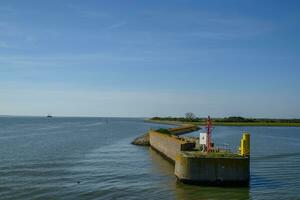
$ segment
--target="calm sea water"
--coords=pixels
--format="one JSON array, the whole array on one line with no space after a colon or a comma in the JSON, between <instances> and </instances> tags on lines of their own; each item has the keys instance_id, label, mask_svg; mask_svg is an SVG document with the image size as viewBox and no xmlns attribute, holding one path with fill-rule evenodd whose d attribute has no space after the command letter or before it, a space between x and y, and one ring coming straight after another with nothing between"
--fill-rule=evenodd
<instances>
[{"instance_id":1,"label":"calm sea water","mask_svg":"<svg viewBox=\"0 0 300 200\"><path fill-rule=\"evenodd\" d=\"M131 145L130 142L137 136L145 132L150 128L167 127L170 126L145 123L141 119L103 118L42 118L20 117L0 117L0 199L65 199L181 199L296 199L300 199L300 128L258 127L216 127L213 133L213 140L219 144L228 143L232 149L237 147L243 131L247 131L251 133L252 150L251 155L251 183L249 188L225 188L190 186L177 182L173 174L174 167L150 148Z\"/></svg>"}]
</instances>

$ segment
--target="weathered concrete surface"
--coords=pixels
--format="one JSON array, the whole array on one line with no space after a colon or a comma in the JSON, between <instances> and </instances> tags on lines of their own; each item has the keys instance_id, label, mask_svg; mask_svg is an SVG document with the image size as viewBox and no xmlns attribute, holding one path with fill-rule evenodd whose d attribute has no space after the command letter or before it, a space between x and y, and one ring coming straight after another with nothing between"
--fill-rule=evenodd
<instances>
[{"instance_id":1,"label":"weathered concrete surface","mask_svg":"<svg viewBox=\"0 0 300 200\"><path fill-rule=\"evenodd\" d=\"M187 141L183 139L180 139L176 136L167 134L163 134L155 131L149 131L149 135L150 143L151 147L152 147L160 152L175 163L176 157L181 151L185 151L194 149L196 143L192 143Z\"/></svg>"},{"instance_id":2,"label":"weathered concrete surface","mask_svg":"<svg viewBox=\"0 0 300 200\"><path fill-rule=\"evenodd\" d=\"M179 127L177 127L168 129L171 134L174 135L180 135L196 131L200 129L198 126L186 124L183 124ZM150 133L147 133L134 139L131 143L131 144L143 146L148 146L150 145L149 134Z\"/></svg>"},{"instance_id":3,"label":"weathered concrete surface","mask_svg":"<svg viewBox=\"0 0 300 200\"><path fill-rule=\"evenodd\" d=\"M247 157L199 157L186 155L185 152L180 152L182 153L177 154L175 165L175 174L177 178L181 181L186 183L206 185L224 185L247 186L249 183L249 179L250 173L249 168L249 158Z\"/></svg>"}]
</instances>

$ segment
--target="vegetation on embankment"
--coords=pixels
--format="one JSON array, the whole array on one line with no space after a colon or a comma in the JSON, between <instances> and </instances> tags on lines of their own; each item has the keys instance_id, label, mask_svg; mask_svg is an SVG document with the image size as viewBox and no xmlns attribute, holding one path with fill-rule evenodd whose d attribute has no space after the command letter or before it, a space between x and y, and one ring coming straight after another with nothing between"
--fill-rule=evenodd
<instances>
[{"instance_id":1,"label":"vegetation on embankment","mask_svg":"<svg viewBox=\"0 0 300 200\"><path fill-rule=\"evenodd\" d=\"M257 119L253 118L233 117L230 117L226 118L214 118L213 121L213 125L216 126L274 126L293 127L300 127L300 119ZM154 117L147 120L146 121L148 122L157 123L174 124L179 123L184 124L205 125L206 122L206 118L201 118L195 117L191 118L177 117Z\"/></svg>"},{"instance_id":2,"label":"vegetation on embankment","mask_svg":"<svg viewBox=\"0 0 300 200\"><path fill-rule=\"evenodd\" d=\"M161 129L157 129L156 132L157 132L169 135L172 133L167 129L159 128Z\"/></svg>"},{"instance_id":3,"label":"vegetation on embankment","mask_svg":"<svg viewBox=\"0 0 300 200\"><path fill-rule=\"evenodd\" d=\"M153 131L159 132L164 134L173 135L180 135L188 133L199 130L200 129L197 125L187 124L181 124L180 122L181 126L167 129L160 128L160 129L155 130ZM147 133L134 139L131 143L131 144L145 146L149 146L150 144L149 137L149 133Z\"/></svg>"}]
</instances>

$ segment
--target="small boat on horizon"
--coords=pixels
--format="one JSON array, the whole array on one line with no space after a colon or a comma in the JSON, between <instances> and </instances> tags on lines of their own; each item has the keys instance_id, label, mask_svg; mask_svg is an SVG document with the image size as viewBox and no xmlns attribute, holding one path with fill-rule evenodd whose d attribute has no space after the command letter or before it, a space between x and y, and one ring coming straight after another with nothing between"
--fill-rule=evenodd
<instances>
[{"instance_id":1,"label":"small boat on horizon","mask_svg":"<svg viewBox=\"0 0 300 200\"><path fill-rule=\"evenodd\" d=\"M52 118L53 116L48 114L47 117L48 118Z\"/></svg>"}]
</instances>

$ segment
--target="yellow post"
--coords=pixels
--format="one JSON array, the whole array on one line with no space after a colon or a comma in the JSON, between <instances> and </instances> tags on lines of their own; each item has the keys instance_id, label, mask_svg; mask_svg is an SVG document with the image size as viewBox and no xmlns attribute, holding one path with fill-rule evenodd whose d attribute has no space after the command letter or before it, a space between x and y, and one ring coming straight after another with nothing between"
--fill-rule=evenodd
<instances>
[{"instance_id":1,"label":"yellow post","mask_svg":"<svg viewBox=\"0 0 300 200\"><path fill-rule=\"evenodd\" d=\"M241 140L240 149L239 147L240 151L240 155L243 156L250 156L250 134L248 133L244 133L242 138Z\"/></svg>"}]
</instances>

